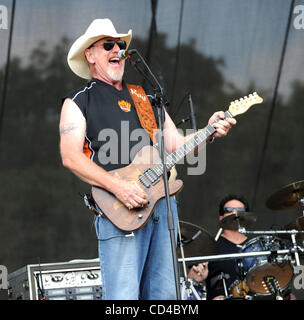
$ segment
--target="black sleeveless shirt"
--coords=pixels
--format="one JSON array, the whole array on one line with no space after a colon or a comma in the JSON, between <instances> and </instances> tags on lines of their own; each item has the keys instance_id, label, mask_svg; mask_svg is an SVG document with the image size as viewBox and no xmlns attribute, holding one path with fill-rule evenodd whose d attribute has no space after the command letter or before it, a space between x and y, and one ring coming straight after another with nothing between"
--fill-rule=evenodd
<instances>
[{"instance_id":1,"label":"black sleeveless shirt","mask_svg":"<svg viewBox=\"0 0 304 320\"><path fill-rule=\"evenodd\" d=\"M71 98L77 105L80 109L86 121L87 128L85 140L84 151L94 162L108 171L120 168L129 164L140 149L145 145L152 144L149 134L142 128L132 99L125 83L123 81L123 89L120 91L114 87L98 79L93 78L86 86L67 95L63 98ZM157 121L157 113L153 106L154 113Z\"/></svg>"}]
</instances>

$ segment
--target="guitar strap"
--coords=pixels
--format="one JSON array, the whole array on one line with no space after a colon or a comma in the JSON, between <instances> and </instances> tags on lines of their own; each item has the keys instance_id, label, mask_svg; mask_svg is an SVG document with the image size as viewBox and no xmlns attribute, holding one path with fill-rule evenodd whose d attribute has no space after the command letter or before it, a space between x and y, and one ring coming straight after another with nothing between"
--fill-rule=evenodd
<instances>
[{"instance_id":1,"label":"guitar strap","mask_svg":"<svg viewBox=\"0 0 304 320\"><path fill-rule=\"evenodd\" d=\"M130 93L131 97L133 101L142 127L147 131L150 136L151 139L154 143L154 137L153 133L157 128L157 124L152 106L144 90L141 86L137 85L133 85L127 84L127 87Z\"/></svg>"}]
</instances>

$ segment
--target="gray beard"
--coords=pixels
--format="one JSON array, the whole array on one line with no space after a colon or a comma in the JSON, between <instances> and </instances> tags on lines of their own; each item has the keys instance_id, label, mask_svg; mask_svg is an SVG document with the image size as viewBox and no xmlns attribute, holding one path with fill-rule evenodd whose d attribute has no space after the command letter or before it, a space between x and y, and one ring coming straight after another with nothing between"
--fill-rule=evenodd
<instances>
[{"instance_id":1,"label":"gray beard","mask_svg":"<svg viewBox=\"0 0 304 320\"><path fill-rule=\"evenodd\" d=\"M111 70L107 72L109 73L108 74L110 78L114 81L121 81L123 77L124 71L125 70L123 70L119 72L115 72Z\"/></svg>"}]
</instances>

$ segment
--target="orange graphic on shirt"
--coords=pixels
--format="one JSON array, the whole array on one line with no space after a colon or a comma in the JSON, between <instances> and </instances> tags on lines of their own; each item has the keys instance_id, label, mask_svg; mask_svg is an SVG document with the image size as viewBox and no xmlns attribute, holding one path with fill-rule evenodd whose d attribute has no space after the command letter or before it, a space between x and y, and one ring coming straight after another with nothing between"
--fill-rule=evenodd
<instances>
[{"instance_id":1,"label":"orange graphic on shirt","mask_svg":"<svg viewBox=\"0 0 304 320\"><path fill-rule=\"evenodd\" d=\"M89 142L86 140L85 140L83 148L83 152L88 158L92 158L91 157L93 153L91 149L89 147Z\"/></svg>"},{"instance_id":2,"label":"orange graphic on shirt","mask_svg":"<svg viewBox=\"0 0 304 320\"><path fill-rule=\"evenodd\" d=\"M123 110L125 112L130 112L131 108L131 103L127 102L129 101L124 100L120 100L119 102L118 100L118 104L122 111Z\"/></svg>"}]
</instances>

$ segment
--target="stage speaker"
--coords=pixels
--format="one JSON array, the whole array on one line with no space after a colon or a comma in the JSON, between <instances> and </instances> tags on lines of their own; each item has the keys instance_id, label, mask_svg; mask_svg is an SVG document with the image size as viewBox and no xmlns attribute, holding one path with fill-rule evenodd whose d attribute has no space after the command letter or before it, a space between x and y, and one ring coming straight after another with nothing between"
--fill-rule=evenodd
<instances>
[{"instance_id":1,"label":"stage speaker","mask_svg":"<svg viewBox=\"0 0 304 320\"><path fill-rule=\"evenodd\" d=\"M102 296L102 283L101 279L99 259L94 259L90 260L73 260L68 262L56 263L38 264L28 265L8 275L8 299L11 300L100 300Z\"/></svg>"}]
</instances>

